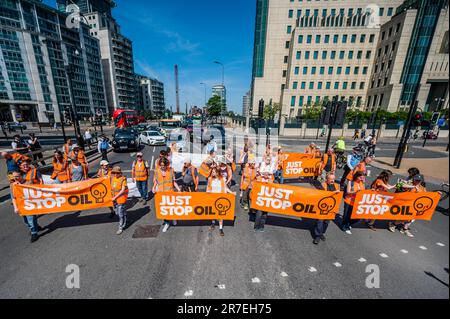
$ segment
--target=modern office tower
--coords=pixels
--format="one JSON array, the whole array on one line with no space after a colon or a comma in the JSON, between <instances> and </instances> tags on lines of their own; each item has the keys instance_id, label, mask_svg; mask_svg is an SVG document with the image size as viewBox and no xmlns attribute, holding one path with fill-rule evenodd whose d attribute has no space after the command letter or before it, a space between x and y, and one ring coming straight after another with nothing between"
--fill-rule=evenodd
<instances>
[{"instance_id":1,"label":"modern office tower","mask_svg":"<svg viewBox=\"0 0 450 319\"><path fill-rule=\"evenodd\" d=\"M163 116L165 109L165 105L164 84L156 79L140 75L135 75L138 82L139 90L139 106L141 110L147 111L151 111L154 116Z\"/></svg>"},{"instance_id":2,"label":"modern office tower","mask_svg":"<svg viewBox=\"0 0 450 319\"><path fill-rule=\"evenodd\" d=\"M107 113L103 76L100 55L100 45L98 40L90 35L88 26L82 23L78 28L73 28L67 21L67 15L38 1L30 0L0 0L0 120L9 121L38 122L45 123L61 121L61 114L66 120L71 118L71 98L74 97L75 115L80 119L87 118L99 112ZM70 82L72 87L70 91Z\"/></svg>"},{"instance_id":3,"label":"modern office tower","mask_svg":"<svg viewBox=\"0 0 450 319\"><path fill-rule=\"evenodd\" d=\"M337 96L339 100L345 99L354 108L363 109L366 103L365 99L381 25L388 21L394 14L396 9L404 1L396 0L361 0L331 1L257 0L257 6L252 84L252 105L253 113L257 112L259 102L262 98L265 102L282 103L284 117L296 117L307 107L318 105Z\"/></svg>"},{"instance_id":4,"label":"modern office tower","mask_svg":"<svg viewBox=\"0 0 450 319\"><path fill-rule=\"evenodd\" d=\"M246 93L247 94L243 96L243 101L242 114L245 118L246 117L250 114L249 113L251 102L251 91L250 91Z\"/></svg>"},{"instance_id":5,"label":"modern office tower","mask_svg":"<svg viewBox=\"0 0 450 319\"><path fill-rule=\"evenodd\" d=\"M439 111L449 106L448 78L449 72L449 17L448 2L440 0L417 0L407 2L398 8L391 20L383 25L380 31L381 35L375 53L375 58L368 90L366 110L373 111L379 108L391 111L406 110L413 104L414 100L418 101L418 108L424 111ZM416 98L416 90L420 90Z\"/></svg>"},{"instance_id":6,"label":"modern office tower","mask_svg":"<svg viewBox=\"0 0 450 319\"><path fill-rule=\"evenodd\" d=\"M221 97L222 103L222 112L226 112L227 107L226 105L227 101L226 96L226 87L223 85L216 85L212 87L212 96L217 96Z\"/></svg>"},{"instance_id":7,"label":"modern office tower","mask_svg":"<svg viewBox=\"0 0 450 319\"><path fill-rule=\"evenodd\" d=\"M119 108L128 109L135 109L137 106L137 93L138 87L135 79L133 55L132 41L121 34L120 27L112 15L112 9L116 7L115 1L109 0L57 0L58 6L61 10L65 10L69 4L75 4L79 7L82 20L89 24L91 34L100 40L101 56L105 82L106 93L108 106L111 111Z\"/></svg>"}]
</instances>

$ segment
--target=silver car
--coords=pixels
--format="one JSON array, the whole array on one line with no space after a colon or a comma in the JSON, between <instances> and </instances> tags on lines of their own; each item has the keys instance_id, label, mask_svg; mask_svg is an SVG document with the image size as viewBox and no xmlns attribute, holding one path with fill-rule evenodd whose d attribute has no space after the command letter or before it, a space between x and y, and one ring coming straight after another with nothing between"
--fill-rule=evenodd
<instances>
[{"instance_id":1,"label":"silver car","mask_svg":"<svg viewBox=\"0 0 450 319\"><path fill-rule=\"evenodd\" d=\"M166 145L166 138L164 135L157 131L145 131L140 134L140 138L142 142L143 143L152 146L162 145L162 146Z\"/></svg>"}]
</instances>

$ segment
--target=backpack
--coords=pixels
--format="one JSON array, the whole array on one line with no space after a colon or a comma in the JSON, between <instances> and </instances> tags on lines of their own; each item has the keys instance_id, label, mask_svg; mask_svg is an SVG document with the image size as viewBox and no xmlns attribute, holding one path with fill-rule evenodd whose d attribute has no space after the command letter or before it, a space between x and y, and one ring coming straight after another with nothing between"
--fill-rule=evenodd
<instances>
[{"instance_id":1,"label":"backpack","mask_svg":"<svg viewBox=\"0 0 450 319\"><path fill-rule=\"evenodd\" d=\"M103 140L100 145L100 149L103 150L107 150L109 146L108 142L105 140Z\"/></svg>"}]
</instances>

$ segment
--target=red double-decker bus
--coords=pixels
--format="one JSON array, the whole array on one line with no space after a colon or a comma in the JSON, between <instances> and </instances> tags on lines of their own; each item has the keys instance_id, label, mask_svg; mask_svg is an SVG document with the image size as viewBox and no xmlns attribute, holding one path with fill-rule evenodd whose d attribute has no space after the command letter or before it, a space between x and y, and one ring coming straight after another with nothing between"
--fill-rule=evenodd
<instances>
[{"instance_id":1,"label":"red double-decker bus","mask_svg":"<svg viewBox=\"0 0 450 319\"><path fill-rule=\"evenodd\" d=\"M138 111L134 110L118 109L113 113L113 117L115 125L118 128L122 128L131 127L137 125L141 123L141 119L138 113Z\"/></svg>"}]
</instances>

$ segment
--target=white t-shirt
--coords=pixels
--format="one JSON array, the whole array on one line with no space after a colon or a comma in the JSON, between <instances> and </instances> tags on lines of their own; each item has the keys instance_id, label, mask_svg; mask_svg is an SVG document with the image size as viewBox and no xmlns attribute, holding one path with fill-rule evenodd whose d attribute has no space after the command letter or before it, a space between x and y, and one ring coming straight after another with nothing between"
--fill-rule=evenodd
<instances>
[{"instance_id":1,"label":"white t-shirt","mask_svg":"<svg viewBox=\"0 0 450 319\"><path fill-rule=\"evenodd\" d=\"M222 183L220 179L213 179L211 183L211 193L222 193Z\"/></svg>"}]
</instances>

